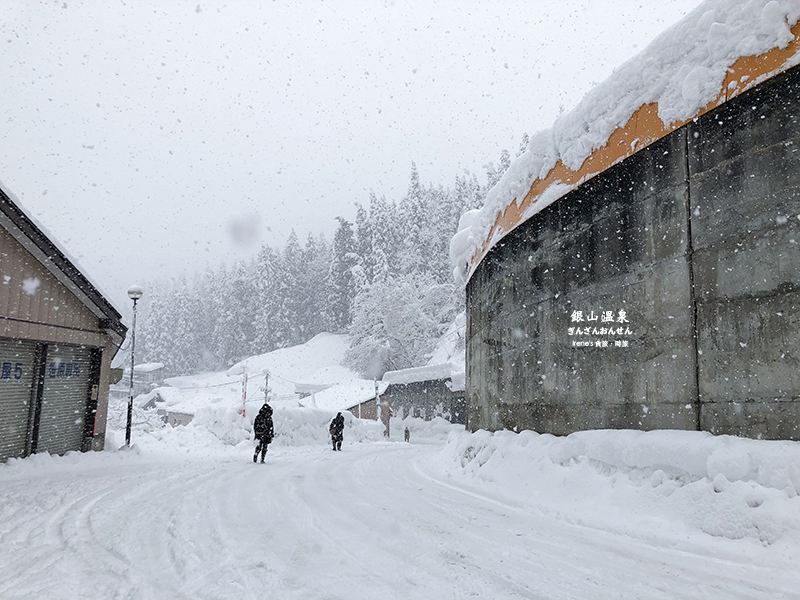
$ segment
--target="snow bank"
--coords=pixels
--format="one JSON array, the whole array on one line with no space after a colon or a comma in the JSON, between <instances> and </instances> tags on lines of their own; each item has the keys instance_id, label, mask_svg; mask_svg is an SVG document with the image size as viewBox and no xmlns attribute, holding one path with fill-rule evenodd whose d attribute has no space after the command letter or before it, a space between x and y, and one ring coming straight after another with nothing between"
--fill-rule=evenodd
<instances>
[{"instance_id":1,"label":"snow bank","mask_svg":"<svg viewBox=\"0 0 800 600\"><path fill-rule=\"evenodd\" d=\"M276 410L273 416L275 428L275 435L274 444L280 446L301 446L328 445L330 440L329 425L337 412L318 409L301 408ZM359 443L383 440L384 427L381 422L356 418L350 413L344 410L343 414L345 421L345 443L354 442Z\"/></svg>"},{"instance_id":2,"label":"snow bank","mask_svg":"<svg viewBox=\"0 0 800 600\"><path fill-rule=\"evenodd\" d=\"M421 442L426 443L446 441L451 433L464 433L464 425L453 424L441 417L436 417L430 421L417 417L408 416L401 419L393 416L390 420L390 426L391 440L402 441L405 428L409 428L411 444Z\"/></svg>"},{"instance_id":3,"label":"snow bank","mask_svg":"<svg viewBox=\"0 0 800 600\"><path fill-rule=\"evenodd\" d=\"M249 403L244 417L240 413L240 404L222 401L204 404L197 409L191 422L185 426L173 427L166 425L156 409L144 410L134 405L132 441L143 449L159 447L158 452L173 450L181 452L191 449L212 448L220 449L253 443L252 424L261 403ZM335 410L274 405L273 421L275 428L274 444L278 446L304 446L327 445L329 441L328 425L336 414ZM383 425L379 422L355 418L351 413L344 411L346 430L346 441L358 443L383 439ZM124 446L124 432L126 424L126 404L123 400L110 403L108 431L106 438L107 449L115 450Z\"/></svg>"},{"instance_id":4,"label":"snow bank","mask_svg":"<svg viewBox=\"0 0 800 600\"><path fill-rule=\"evenodd\" d=\"M559 161L575 172L594 151L605 146L613 132L627 123L636 110L646 104L658 103L658 115L665 127L694 117L700 110L720 95L728 69L741 57L759 55L778 47L785 48L794 37L790 29L800 19L800 3L796 0L706 0L684 19L663 33L638 55L620 66L612 76L589 92L571 112L559 118L550 129L541 131L532 137L526 152L515 160L502 178L489 192L481 209L465 213L460 220L458 233L451 239L450 252L456 280L463 282L470 262L485 242L499 214L514 202L520 203L537 179L544 180ZM555 181L523 216L527 219L575 187ZM794 55L782 68L788 68L800 62L800 56Z\"/></svg>"},{"instance_id":5,"label":"snow bank","mask_svg":"<svg viewBox=\"0 0 800 600\"><path fill-rule=\"evenodd\" d=\"M772 544L790 533L796 539L800 534L800 443L743 439L730 436L715 436L704 432L601 430L575 433L563 438L526 431L521 433L480 431L473 434L451 434L442 456L443 466L450 475L492 487L579 523L604 523L610 528L632 533L643 530L653 531L654 523L682 524L686 529L733 539L754 538L765 544Z\"/></svg>"}]
</instances>

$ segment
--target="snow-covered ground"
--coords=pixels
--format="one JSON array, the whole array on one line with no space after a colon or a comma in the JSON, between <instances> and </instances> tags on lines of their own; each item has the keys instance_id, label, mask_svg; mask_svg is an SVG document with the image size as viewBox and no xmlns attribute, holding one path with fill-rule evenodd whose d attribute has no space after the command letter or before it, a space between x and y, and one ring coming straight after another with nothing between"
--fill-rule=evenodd
<instances>
[{"instance_id":1,"label":"snow-covered ground","mask_svg":"<svg viewBox=\"0 0 800 600\"><path fill-rule=\"evenodd\" d=\"M252 447L244 422L208 424L134 431L135 450L56 456L38 455L0 465L0 598L297 598L322 599L427 598L797 598L800 590L800 443L745 440L690 432L589 431L562 438L525 433L470 434L443 421L393 420L391 440L384 439L377 423L349 420L343 452L330 452L325 433L329 413L316 409L285 411L265 465L251 463ZM110 432L109 449L121 442L123 431ZM411 430L411 444L401 442L405 426ZM240 442L229 430L242 429Z\"/></svg>"}]
</instances>

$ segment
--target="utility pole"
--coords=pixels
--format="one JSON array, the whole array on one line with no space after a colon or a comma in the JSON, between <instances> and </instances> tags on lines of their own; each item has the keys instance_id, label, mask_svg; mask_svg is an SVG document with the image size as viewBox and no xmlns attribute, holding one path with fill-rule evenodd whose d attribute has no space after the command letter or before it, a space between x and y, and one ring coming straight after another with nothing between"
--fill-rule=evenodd
<instances>
[{"instance_id":1,"label":"utility pole","mask_svg":"<svg viewBox=\"0 0 800 600\"><path fill-rule=\"evenodd\" d=\"M130 391L127 409L126 438L126 447L130 448L131 442L132 416L134 393L135 341L136 319L136 308L138 300L143 296L143 291L141 287L135 285L130 287L127 293L129 297L133 302L133 319L131 331L131 360L130 383Z\"/></svg>"},{"instance_id":2,"label":"utility pole","mask_svg":"<svg viewBox=\"0 0 800 600\"><path fill-rule=\"evenodd\" d=\"M242 388L242 406L241 413L242 417L245 417L246 409L247 387L248 376L247 369L247 362L245 359L244 370Z\"/></svg>"}]
</instances>

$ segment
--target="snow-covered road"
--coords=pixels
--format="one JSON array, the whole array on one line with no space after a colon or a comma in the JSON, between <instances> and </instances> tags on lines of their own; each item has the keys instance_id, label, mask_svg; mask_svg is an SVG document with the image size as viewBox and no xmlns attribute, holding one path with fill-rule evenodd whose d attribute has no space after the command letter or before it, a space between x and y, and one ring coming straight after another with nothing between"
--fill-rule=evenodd
<instances>
[{"instance_id":1,"label":"snow-covered road","mask_svg":"<svg viewBox=\"0 0 800 600\"><path fill-rule=\"evenodd\" d=\"M95 459L87 456L68 457L38 473L0 466L0 598L301 598L305 599L582 598L797 598L800 592L796 570L774 561L759 561L731 540L685 540L660 533L635 538L554 518L553 512L507 499L501 491L468 487L447 477L436 465L439 444L365 443L348 446L339 454L320 448L275 448L262 466L250 463L247 455L141 455L116 453Z\"/></svg>"}]
</instances>

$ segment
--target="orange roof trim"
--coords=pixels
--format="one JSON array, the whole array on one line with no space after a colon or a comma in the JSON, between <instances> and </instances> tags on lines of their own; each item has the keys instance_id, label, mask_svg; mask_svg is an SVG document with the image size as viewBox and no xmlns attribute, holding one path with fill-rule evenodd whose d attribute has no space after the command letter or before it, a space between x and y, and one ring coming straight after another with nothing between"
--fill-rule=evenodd
<instances>
[{"instance_id":1,"label":"orange roof trim","mask_svg":"<svg viewBox=\"0 0 800 600\"><path fill-rule=\"evenodd\" d=\"M795 38L784 48L775 48L761 55L741 57L730 67L719 96L701 109L691 118L673 123L666 128L658 115L658 104L652 103L643 105L635 111L626 124L613 132L604 146L594 151L583 163L577 171L568 168L559 160L544 179L536 179L522 201L513 202L498 216L481 249L473 255L470 263L469 278L494 244L526 220L526 214L539 199L544 191L554 184L576 186L594 177L619 162L643 149L694 119L706 113L764 81L788 70L791 58L795 56L800 48L800 21L791 30Z\"/></svg>"}]
</instances>

